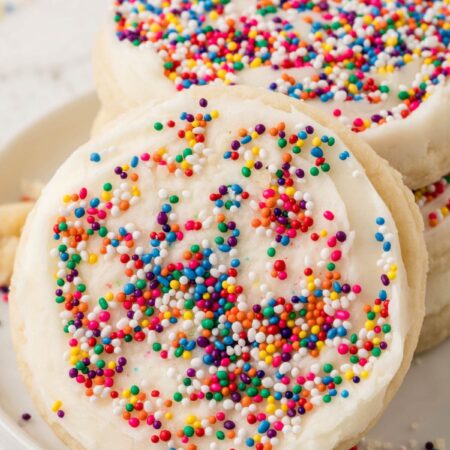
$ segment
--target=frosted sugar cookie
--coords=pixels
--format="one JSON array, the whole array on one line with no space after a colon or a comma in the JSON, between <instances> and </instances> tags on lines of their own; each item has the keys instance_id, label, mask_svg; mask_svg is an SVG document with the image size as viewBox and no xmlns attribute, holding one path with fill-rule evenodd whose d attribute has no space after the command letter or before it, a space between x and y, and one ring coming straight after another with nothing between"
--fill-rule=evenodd
<instances>
[{"instance_id":1,"label":"frosted sugar cookie","mask_svg":"<svg viewBox=\"0 0 450 450\"><path fill-rule=\"evenodd\" d=\"M425 224L425 239L429 256L429 269L426 298L426 314L421 334L418 350L425 350L439 343L450 334L450 296L448 287L450 280L450 266L449 262L450 248L450 220L449 216L450 204L450 175L446 175L436 182L422 189L415 191L416 200L421 210Z\"/></svg>"},{"instance_id":2,"label":"frosted sugar cookie","mask_svg":"<svg viewBox=\"0 0 450 450\"><path fill-rule=\"evenodd\" d=\"M358 138L305 105L286 96L252 88L234 87L224 90L208 87L184 92L167 101L152 103L121 117L107 131L73 153L48 184L28 220L20 244L10 299L12 328L18 359L27 384L42 414L70 448L99 449L298 449L349 449L377 419L401 383L415 349L423 316L426 261L421 218L410 191L401 184L400 176Z\"/></svg>"},{"instance_id":3,"label":"frosted sugar cookie","mask_svg":"<svg viewBox=\"0 0 450 450\"><path fill-rule=\"evenodd\" d=\"M234 0L219 2L197 0L181 1L117 0L112 2L112 14L100 38L95 56L97 85L103 107L98 126L116 115L150 99L171 95L195 85L220 84L246 84L262 87L313 103L328 113L335 116L364 139L405 176L406 183L412 188L420 188L434 181L450 170L450 135L446 118L450 117L449 18L448 4L444 1L326 1Z\"/></svg>"}]
</instances>

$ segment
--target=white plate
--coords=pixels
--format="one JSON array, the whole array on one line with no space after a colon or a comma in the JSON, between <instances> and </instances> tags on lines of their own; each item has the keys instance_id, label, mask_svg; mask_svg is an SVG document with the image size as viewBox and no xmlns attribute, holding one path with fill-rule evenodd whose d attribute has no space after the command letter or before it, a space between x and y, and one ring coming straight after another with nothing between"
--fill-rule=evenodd
<instances>
[{"instance_id":1,"label":"white plate","mask_svg":"<svg viewBox=\"0 0 450 450\"><path fill-rule=\"evenodd\" d=\"M402 445L409 449L423 449L425 442L432 440L438 450L444 450L446 441L450 444L450 339L444 344L416 359L399 393L367 440L372 449L397 449ZM98 106L93 93L70 103L46 116L24 131L0 151L0 202L16 200L20 194L20 183L22 179L39 179L45 182L57 167L73 149L86 140ZM6 303L0 301L0 450L38 449L43 450L61 450L66 447L53 435L51 430L37 414L17 372L9 334L9 323ZM24 412L31 413L32 419L26 423L20 418Z\"/></svg>"}]
</instances>

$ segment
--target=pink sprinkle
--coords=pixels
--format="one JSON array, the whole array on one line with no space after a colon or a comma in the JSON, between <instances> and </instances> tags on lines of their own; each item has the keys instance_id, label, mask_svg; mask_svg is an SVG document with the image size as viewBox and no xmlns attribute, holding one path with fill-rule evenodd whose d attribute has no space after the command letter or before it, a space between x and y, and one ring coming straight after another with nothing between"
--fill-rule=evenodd
<instances>
[{"instance_id":1,"label":"pink sprinkle","mask_svg":"<svg viewBox=\"0 0 450 450\"><path fill-rule=\"evenodd\" d=\"M107 322L110 318L110 313L106 311L104 311L99 314L99 318L101 322Z\"/></svg>"},{"instance_id":2,"label":"pink sprinkle","mask_svg":"<svg viewBox=\"0 0 450 450\"><path fill-rule=\"evenodd\" d=\"M327 242L328 247L334 247L336 246L337 240L335 236L333 236L329 238Z\"/></svg>"},{"instance_id":3,"label":"pink sprinkle","mask_svg":"<svg viewBox=\"0 0 450 450\"><path fill-rule=\"evenodd\" d=\"M267 199L273 197L275 195L275 191L272 189L265 189L263 193L263 197Z\"/></svg>"},{"instance_id":4,"label":"pink sprinkle","mask_svg":"<svg viewBox=\"0 0 450 450\"><path fill-rule=\"evenodd\" d=\"M332 252L330 256L331 258L331 260L335 262L340 260L342 256L342 252L340 250L336 250Z\"/></svg>"},{"instance_id":5,"label":"pink sprinkle","mask_svg":"<svg viewBox=\"0 0 450 450\"><path fill-rule=\"evenodd\" d=\"M336 311L336 318L340 319L341 320L346 320L350 317L350 313L348 311L344 310L340 310Z\"/></svg>"},{"instance_id":6,"label":"pink sprinkle","mask_svg":"<svg viewBox=\"0 0 450 450\"><path fill-rule=\"evenodd\" d=\"M277 431L281 431L282 430L284 426L282 422L281 421L277 421L275 422L274 423L274 427Z\"/></svg>"},{"instance_id":7,"label":"pink sprinkle","mask_svg":"<svg viewBox=\"0 0 450 450\"><path fill-rule=\"evenodd\" d=\"M342 116L340 115L342 114L340 109L336 109L333 111L333 115L336 117Z\"/></svg>"},{"instance_id":8,"label":"pink sprinkle","mask_svg":"<svg viewBox=\"0 0 450 450\"><path fill-rule=\"evenodd\" d=\"M90 330L94 330L98 328L99 326L98 322L96 321L90 321L88 325L88 326Z\"/></svg>"},{"instance_id":9,"label":"pink sprinkle","mask_svg":"<svg viewBox=\"0 0 450 450\"><path fill-rule=\"evenodd\" d=\"M278 277L280 280L284 280L287 279L287 273L284 271L282 271L278 273Z\"/></svg>"},{"instance_id":10,"label":"pink sprinkle","mask_svg":"<svg viewBox=\"0 0 450 450\"><path fill-rule=\"evenodd\" d=\"M282 361L282 360L281 356L277 356L273 358L273 362L272 363L273 367L279 367L281 365Z\"/></svg>"},{"instance_id":11,"label":"pink sprinkle","mask_svg":"<svg viewBox=\"0 0 450 450\"><path fill-rule=\"evenodd\" d=\"M349 348L347 344L341 344L338 346L338 350L339 354L344 355L349 352Z\"/></svg>"},{"instance_id":12,"label":"pink sprinkle","mask_svg":"<svg viewBox=\"0 0 450 450\"><path fill-rule=\"evenodd\" d=\"M86 188L82 188L80 191L79 196L81 199L85 199L87 195L88 192Z\"/></svg>"},{"instance_id":13,"label":"pink sprinkle","mask_svg":"<svg viewBox=\"0 0 450 450\"><path fill-rule=\"evenodd\" d=\"M359 284L355 284L354 286L353 284L352 290L355 294L359 294L362 290L361 286Z\"/></svg>"},{"instance_id":14,"label":"pink sprinkle","mask_svg":"<svg viewBox=\"0 0 450 450\"><path fill-rule=\"evenodd\" d=\"M326 210L328 211L325 211L323 215L326 219L331 221L332 220L334 219L334 214L330 211Z\"/></svg>"}]
</instances>

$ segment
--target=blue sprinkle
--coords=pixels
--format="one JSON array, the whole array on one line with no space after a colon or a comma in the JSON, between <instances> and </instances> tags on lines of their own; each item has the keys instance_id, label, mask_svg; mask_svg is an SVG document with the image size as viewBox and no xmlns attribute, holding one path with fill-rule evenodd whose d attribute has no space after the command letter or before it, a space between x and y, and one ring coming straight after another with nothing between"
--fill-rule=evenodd
<instances>
[{"instance_id":1,"label":"blue sprinkle","mask_svg":"<svg viewBox=\"0 0 450 450\"><path fill-rule=\"evenodd\" d=\"M129 283L126 283L124 287L124 292L127 296L128 295L132 294L135 290L135 286L133 284Z\"/></svg>"},{"instance_id":2,"label":"blue sprinkle","mask_svg":"<svg viewBox=\"0 0 450 450\"><path fill-rule=\"evenodd\" d=\"M134 168L138 166L139 162L139 158L136 156L135 155L132 159L130 164L132 168Z\"/></svg>"},{"instance_id":3,"label":"blue sprinkle","mask_svg":"<svg viewBox=\"0 0 450 450\"><path fill-rule=\"evenodd\" d=\"M319 147L313 147L311 150L311 155L317 158L321 158L323 156L323 152L321 148Z\"/></svg>"},{"instance_id":4,"label":"blue sprinkle","mask_svg":"<svg viewBox=\"0 0 450 450\"><path fill-rule=\"evenodd\" d=\"M258 433L262 434L266 432L270 427L270 425L269 421L265 420L264 420L259 424L258 429Z\"/></svg>"},{"instance_id":5,"label":"blue sprinkle","mask_svg":"<svg viewBox=\"0 0 450 450\"><path fill-rule=\"evenodd\" d=\"M375 239L380 242L382 242L384 239L384 235L382 233L378 232L376 233L375 234Z\"/></svg>"},{"instance_id":6,"label":"blue sprinkle","mask_svg":"<svg viewBox=\"0 0 450 450\"><path fill-rule=\"evenodd\" d=\"M339 154L339 159L343 161L350 157L350 155L348 151L345 151Z\"/></svg>"},{"instance_id":7,"label":"blue sprinkle","mask_svg":"<svg viewBox=\"0 0 450 450\"><path fill-rule=\"evenodd\" d=\"M90 159L93 162L97 163L101 161L101 157L99 153L94 152L94 153L91 154Z\"/></svg>"},{"instance_id":8,"label":"blue sprinkle","mask_svg":"<svg viewBox=\"0 0 450 450\"><path fill-rule=\"evenodd\" d=\"M343 398L347 398L349 396L349 392L347 390L343 390L341 394L341 395Z\"/></svg>"},{"instance_id":9,"label":"blue sprinkle","mask_svg":"<svg viewBox=\"0 0 450 450\"><path fill-rule=\"evenodd\" d=\"M74 212L76 217L79 218L83 217L85 215L85 211L84 208L76 208Z\"/></svg>"},{"instance_id":10,"label":"blue sprinkle","mask_svg":"<svg viewBox=\"0 0 450 450\"><path fill-rule=\"evenodd\" d=\"M376 224L379 225L384 225L385 223L385 219L382 217L378 217L376 220Z\"/></svg>"}]
</instances>

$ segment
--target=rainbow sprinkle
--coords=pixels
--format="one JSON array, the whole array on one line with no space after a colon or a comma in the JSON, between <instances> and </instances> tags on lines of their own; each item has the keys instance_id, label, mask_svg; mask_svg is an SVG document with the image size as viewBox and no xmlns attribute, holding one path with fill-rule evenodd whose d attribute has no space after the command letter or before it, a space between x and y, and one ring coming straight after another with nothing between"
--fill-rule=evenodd
<instances>
[{"instance_id":1,"label":"rainbow sprinkle","mask_svg":"<svg viewBox=\"0 0 450 450\"><path fill-rule=\"evenodd\" d=\"M335 137L318 133L310 124L291 131L283 122L273 125L260 123L236 132L222 158L236 169L234 182L203 194L213 217L193 217L178 222L175 210L190 197L184 192L157 191L159 211L154 219L155 229L144 233L134 223L110 226L111 217L116 222L141 200L140 182L154 170L168 170L167 175L192 179L200 170L209 123L221 115L214 109L207 111L208 101L201 98L197 112L183 112L177 119L153 124L152 134L166 129L184 151L173 156L165 149L137 155L116 168L97 193L83 187L63 198L62 214L55 221L53 229L56 276L55 301L61 309L68 346L68 375L91 398L112 402L112 409L132 428L147 427L149 444L166 444L168 449L182 448L193 450L204 447L203 438L212 440L211 449L224 440L229 448L272 449L281 442L283 434L300 432L301 417L340 398L347 399L359 383L363 383L389 344L391 333L389 318L389 291L398 271L391 252L389 225L383 217L374 217L370 238L380 247L378 298L364 301L364 285L347 280L339 267L346 258L342 247L349 233L338 228L333 210L318 211L312 193L299 191L299 180L320 177L334 169L326 157L334 151ZM305 266L298 285L289 297L277 296L261 284L261 298L249 306L241 279L254 279L256 274L241 272L240 238L243 225L273 236L267 250L268 274L287 284L292 267L276 254L295 239L308 239L320 255L319 269ZM169 398L157 389L127 382L127 350L135 346L162 359L179 386ZM82 274L85 266L96 265L102 258L122 264L125 281L95 300ZM282 156L281 166L267 165L268 152L257 146L260 136L268 137ZM265 170L272 174L268 186L256 195L247 191L254 173ZM183 405L184 427L173 426L176 405ZM309 170L299 167L297 155L303 151L314 164ZM169 367L179 359L187 363L184 375L178 376ZM242 221L241 208L248 203L254 214L249 225ZM352 321L351 305L365 315L360 329ZM201 239L202 230L215 230L213 242ZM65 413L59 400L51 408L62 418ZM199 236L197 244L183 245L187 235ZM334 361L318 359L325 350L334 354ZM97 152L90 156L93 165L103 163ZM202 403L201 415L191 413L189 408ZM182 249L179 259L170 259L174 249ZM336 164L348 164L348 151ZM309 361L307 369L297 367L301 360ZM326 229L316 227L321 220L326 220ZM147 245L139 245L145 235Z\"/></svg>"},{"instance_id":2,"label":"rainbow sprinkle","mask_svg":"<svg viewBox=\"0 0 450 450\"><path fill-rule=\"evenodd\" d=\"M450 195L448 186L450 183L450 173L436 182L425 187L414 191L416 202L421 209L423 209L428 205L436 201L440 200L440 205L432 211L427 214L426 224L431 228L438 226L448 215L450 210Z\"/></svg>"},{"instance_id":3,"label":"rainbow sprinkle","mask_svg":"<svg viewBox=\"0 0 450 450\"><path fill-rule=\"evenodd\" d=\"M173 81L178 91L197 85L205 85L219 81L228 84L239 84L239 74L246 69L268 68L273 71L272 81L266 88L303 100L318 100L324 103L363 102L373 105L372 112L360 117L345 117L340 105L332 112L357 132L397 119L406 118L428 98L436 87L445 83L450 73L449 58L450 28L448 3L444 1L356 1L256 0L247 2L200 0L169 0L162 2L135 0L115 0L114 6L117 38L121 41L129 41L136 46L149 45L161 58L162 69L166 77ZM393 75L408 69L414 70L415 75L399 86L389 80ZM295 70L304 69L300 78L296 77Z\"/></svg>"}]
</instances>

